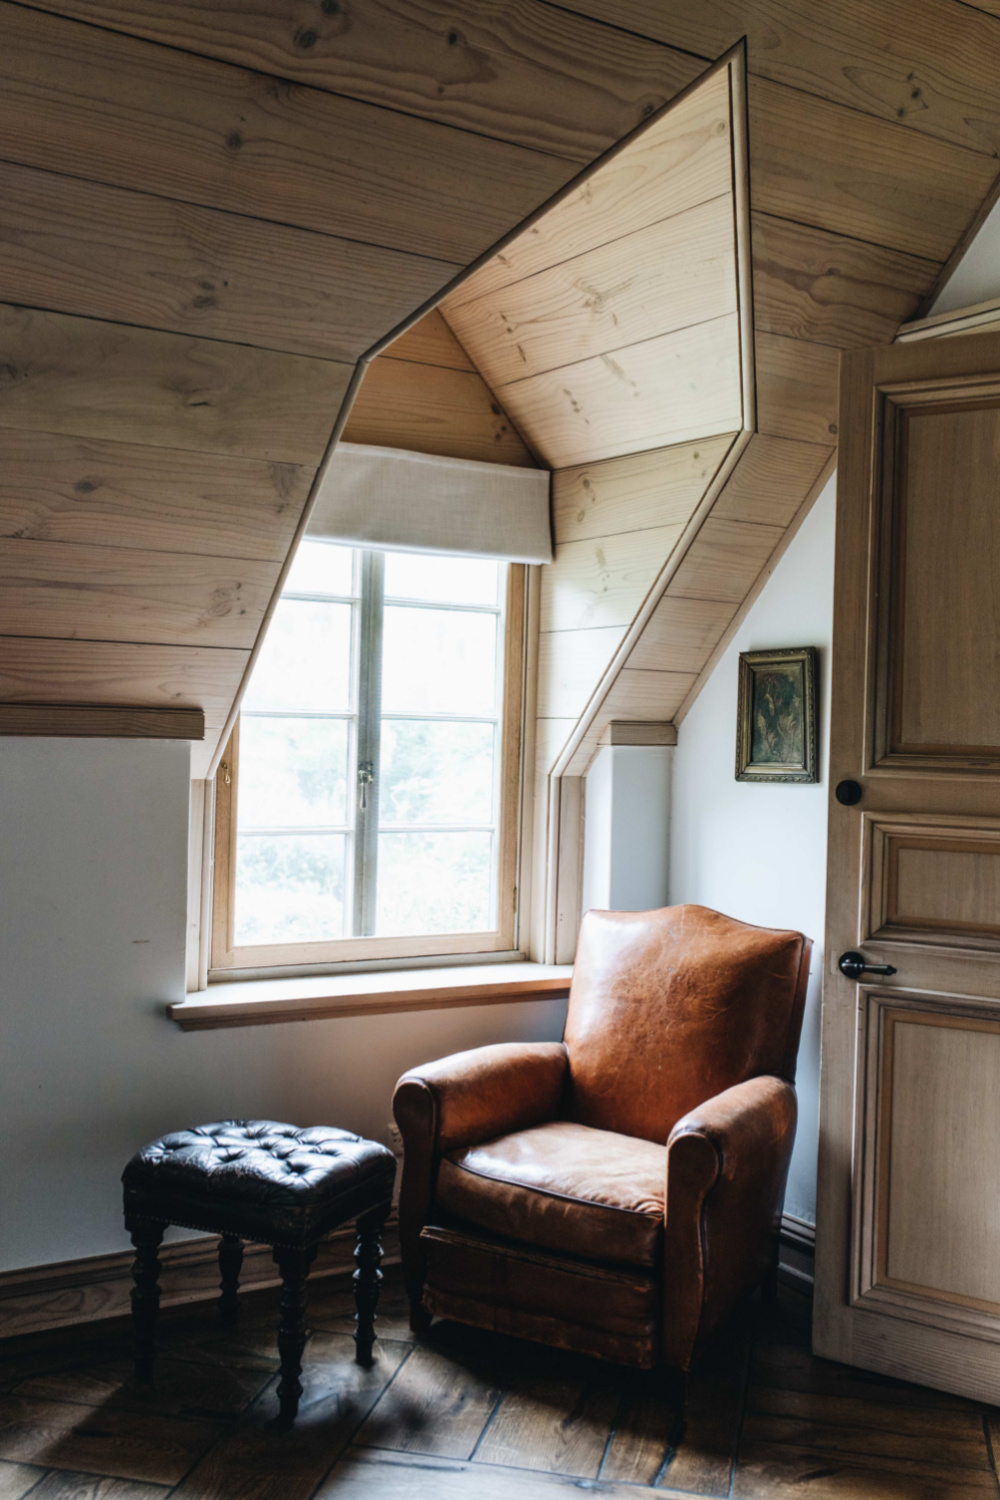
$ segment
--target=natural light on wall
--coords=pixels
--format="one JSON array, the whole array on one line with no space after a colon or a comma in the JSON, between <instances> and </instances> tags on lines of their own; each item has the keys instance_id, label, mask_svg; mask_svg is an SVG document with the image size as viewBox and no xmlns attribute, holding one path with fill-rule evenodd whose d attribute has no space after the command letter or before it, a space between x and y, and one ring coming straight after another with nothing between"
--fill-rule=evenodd
<instances>
[{"instance_id":1,"label":"natural light on wall","mask_svg":"<svg viewBox=\"0 0 1000 1500\"><path fill-rule=\"evenodd\" d=\"M349 937L484 932L495 926L506 563L493 560L360 550L308 539L299 549L242 706L234 913L236 945L291 944Z\"/></svg>"}]
</instances>

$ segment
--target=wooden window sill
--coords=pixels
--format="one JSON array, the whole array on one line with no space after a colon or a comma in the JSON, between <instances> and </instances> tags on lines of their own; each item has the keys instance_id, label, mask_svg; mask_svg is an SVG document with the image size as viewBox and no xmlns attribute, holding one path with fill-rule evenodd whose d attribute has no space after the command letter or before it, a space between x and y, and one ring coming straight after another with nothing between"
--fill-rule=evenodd
<instances>
[{"instance_id":1,"label":"wooden window sill","mask_svg":"<svg viewBox=\"0 0 1000 1500\"><path fill-rule=\"evenodd\" d=\"M374 973L221 983L165 1007L167 1016L184 1030L213 1029L497 1003L526 1000L563 998L568 995L573 966L515 962L507 964L474 965Z\"/></svg>"}]
</instances>

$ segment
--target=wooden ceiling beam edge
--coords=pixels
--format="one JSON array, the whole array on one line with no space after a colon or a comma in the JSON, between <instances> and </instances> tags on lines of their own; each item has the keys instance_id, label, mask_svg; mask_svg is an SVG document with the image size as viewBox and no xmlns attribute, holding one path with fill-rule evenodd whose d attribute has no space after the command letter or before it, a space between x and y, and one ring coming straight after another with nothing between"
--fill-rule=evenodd
<instances>
[{"instance_id":1,"label":"wooden ceiling beam edge","mask_svg":"<svg viewBox=\"0 0 1000 1500\"><path fill-rule=\"evenodd\" d=\"M147 706L124 707L120 706L9 703L0 703L0 736L80 737L202 741L205 737L205 714L202 708L158 708Z\"/></svg>"},{"instance_id":2,"label":"wooden ceiling beam edge","mask_svg":"<svg viewBox=\"0 0 1000 1500\"><path fill-rule=\"evenodd\" d=\"M940 336L944 333L953 334L991 328L1000 320L1000 298L992 298L981 302L903 323L897 332L895 342L912 342Z\"/></svg>"},{"instance_id":3,"label":"wooden ceiling beam edge","mask_svg":"<svg viewBox=\"0 0 1000 1500\"><path fill-rule=\"evenodd\" d=\"M730 67L731 138L733 166L733 204L736 250L737 296L740 337L741 382L744 430L753 433L757 424L756 375L753 304L752 226L749 175L750 168L747 40L744 36L733 51L734 65Z\"/></svg>"},{"instance_id":4,"label":"wooden ceiling beam edge","mask_svg":"<svg viewBox=\"0 0 1000 1500\"><path fill-rule=\"evenodd\" d=\"M789 524L723 633L674 716L673 723L679 727L710 678L718 663L787 550L819 495L835 471L837 462L837 448L831 452L795 515Z\"/></svg>"},{"instance_id":5,"label":"wooden ceiling beam edge","mask_svg":"<svg viewBox=\"0 0 1000 1500\"><path fill-rule=\"evenodd\" d=\"M602 731L599 738L599 748L610 746L647 747L676 746L678 738L676 724L669 722L612 720Z\"/></svg>"}]
</instances>

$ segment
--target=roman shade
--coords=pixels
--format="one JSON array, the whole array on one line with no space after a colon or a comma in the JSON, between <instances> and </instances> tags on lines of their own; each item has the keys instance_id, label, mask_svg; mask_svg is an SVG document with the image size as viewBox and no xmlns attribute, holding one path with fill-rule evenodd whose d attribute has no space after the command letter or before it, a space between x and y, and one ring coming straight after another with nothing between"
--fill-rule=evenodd
<instances>
[{"instance_id":1,"label":"roman shade","mask_svg":"<svg viewBox=\"0 0 1000 1500\"><path fill-rule=\"evenodd\" d=\"M307 529L308 535L360 547L498 558L524 563L543 563L552 561L548 471L429 455L386 447L340 443L331 457Z\"/></svg>"}]
</instances>

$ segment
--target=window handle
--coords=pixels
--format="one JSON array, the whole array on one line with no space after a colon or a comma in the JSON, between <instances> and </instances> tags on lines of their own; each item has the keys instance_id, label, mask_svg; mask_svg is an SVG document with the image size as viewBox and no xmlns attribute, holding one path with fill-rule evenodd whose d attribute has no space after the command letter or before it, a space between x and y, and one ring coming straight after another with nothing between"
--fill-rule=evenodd
<instances>
[{"instance_id":1,"label":"window handle","mask_svg":"<svg viewBox=\"0 0 1000 1500\"><path fill-rule=\"evenodd\" d=\"M366 811L368 804L368 788L374 783L374 763L370 761L364 761L359 763L357 775L359 792L359 807L361 811Z\"/></svg>"}]
</instances>

